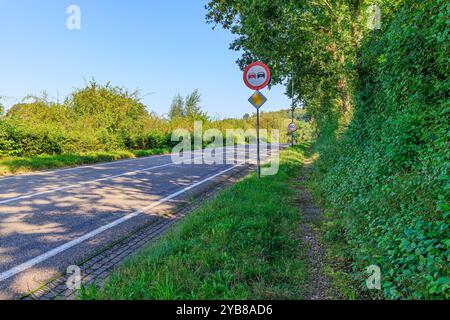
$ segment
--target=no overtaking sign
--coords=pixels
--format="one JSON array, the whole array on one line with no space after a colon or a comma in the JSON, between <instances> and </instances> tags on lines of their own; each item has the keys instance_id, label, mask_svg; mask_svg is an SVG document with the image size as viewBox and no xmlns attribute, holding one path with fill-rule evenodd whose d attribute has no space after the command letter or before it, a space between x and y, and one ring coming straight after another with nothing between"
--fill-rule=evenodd
<instances>
[{"instance_id":1,"label":"no overtaking sign","mask_svg":"<svg viewBox=\"0 0 450 320\"><path fill-rule=\"evenodd\" d=\"M260 90L264 88L269 84L271 79L271 75L270 70L268 66L261 62L254 62L247 66L244 72L244 81L247 87L254 90Z\"/></svg>"}]
</instances>

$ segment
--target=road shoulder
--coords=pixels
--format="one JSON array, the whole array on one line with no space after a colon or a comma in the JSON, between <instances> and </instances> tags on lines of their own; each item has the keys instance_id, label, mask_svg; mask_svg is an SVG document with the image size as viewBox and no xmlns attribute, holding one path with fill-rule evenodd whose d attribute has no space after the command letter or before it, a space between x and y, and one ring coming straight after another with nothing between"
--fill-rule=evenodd
<instances>
[{"instance_id":1,"label":"road shoulder","mask_svg":"<svg viewBox=\"0 0 450 320\"><path fill-rule=\"evenodd\" d=\"M191 212L206 202L215 198L222 190L235 183L241 180L251 172L252 168L248 166L231 171L231 173L217 178L209 184L190 193L178 201L175 208L168 210L158 219L151 220L119 239L107 244L99 249L94 253L73 265L79 268L83 286L95 285L100 286L106 281L110 274L129 258L138 252L141 248L154 242L172 228L176 224ZM37 288L22 296L21 299L26 300L58 300L65 299L69 300L77 297L78 288L70 286L74 274L70 273L64 272Z\"/></svg>"}]
</instances>

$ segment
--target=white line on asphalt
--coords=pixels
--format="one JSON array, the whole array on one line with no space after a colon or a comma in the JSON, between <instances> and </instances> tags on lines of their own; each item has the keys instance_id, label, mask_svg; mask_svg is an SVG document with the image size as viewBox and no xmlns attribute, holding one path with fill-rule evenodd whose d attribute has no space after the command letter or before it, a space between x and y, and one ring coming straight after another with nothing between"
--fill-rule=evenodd
<instances>
[{"instance_id":1,"label":"white line on asphalt","mask_svg":"<svg viewBox=\"0 0 450 320\"><path fill-rule=\"evenodd\" d=\"M126 172L116 175L109 176L93 180L80 182L75 184L65 186L44 191L25 195L0 201L0 204L3 204L19 200L30 198L41 195L51 193L68 189L98 182L123 176L130 175L151 170L160 168L175 165L180 164L184 161L178 161L180 162L175 162L151 167L139 170Z\"/></svg>"},{"instance_id":2,"label":"white line on asphalt","mask_svg":"<svg viewBox=\"0 0 450 320\"><path fill-rule=\"evenodd\" d=\"M0 200L0 204L4 204L20 200L31 198L45 194L47 194L65 190L84 185L98 182L116 178L128 175L132 175L134 174L148 171L174 165L181 164L187 160L181 160L179 161L165 164L151 167L134 171L125 172L117 175L113 175L93 180L80 182L78 183L56 188L43 191L39 192L20 196L3 200ZM192 161L203 158L203 154L202 156L192 158ZM194 150L194 157L196 153ZM238 152L242 152L239 149Z\"/></svg>"},{"instance_id":3,"label":"white line on asphalt","mask_svg":"<svg viewBox=\"0 0 450 320\"><path fill-rule=\"evenodd\" d=\"M76 167L57 169L31 173L14 175L12 176L8 176L4 177L0 176L0 182L13 179L30 177L42 175L47 175L62 172L78 170L89 168L95 168L106 166L126 163L131 162L136 162L140 160L152 159L156 158L165 157L169 157L177 153L170 153L168 154L152 155L148 156L129 159L122 159L113 161L105 162L101 162L92 164L76 166ZM235 147L226 145L224 149L228 150L228 148L233 148L237 150L241 147L241 145L236 145ZM215 149L221 149L219 148L207 148L202 150ZM244 149L248 146L254 146L252 145L242 145Z\"/></svg>"},{"instance_id":4,"label":"white line on asphalt","mask_svg":"<svg viewBox=\"0 0 450 320\"><path fill-rule=\"evenodd\" d=\"M156 202L154 202L150 205L132 213L94 230L82 236L53 249L26 262L10 269L4 272L0 273L0 282L12 277L34 266L71 248L97 235L122 223L131 219L148 210L166 202L194 188L242 165L241 163L233 166L196 183L195 183Z\"/></svg>"}]
</instances>

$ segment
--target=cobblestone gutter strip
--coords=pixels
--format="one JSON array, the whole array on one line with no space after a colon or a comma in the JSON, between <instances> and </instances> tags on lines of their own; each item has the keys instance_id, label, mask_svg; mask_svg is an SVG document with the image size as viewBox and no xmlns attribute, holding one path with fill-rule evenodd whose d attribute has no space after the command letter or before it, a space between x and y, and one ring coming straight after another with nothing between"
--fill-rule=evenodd
<instances>
[{"instance_id":1,"label":"cobblestone gutter strip","mask_svg":"<svg viewBox=\"0 0 450 320\"><path fill-rule=\"evenodd\" d=\"M81 271L82 281L83 285L95 284L101 286L112 271L127 258L132 255L142 247L155 240L176 223L192 211L200 206L204 202L212 199L223 189L237 182L247 176L252 169L251 167L244 167L244 168L223 178L191 201L187 200L173 212L167 213L159 217L125 237L111 244L105 248L97 252L87 259L77 264ZM77 290L68 288L67 283L72 274L64 274L47 283L40 288L23 297L22 300L69 300L77 298Z\"/></svg>"}]
</instances>

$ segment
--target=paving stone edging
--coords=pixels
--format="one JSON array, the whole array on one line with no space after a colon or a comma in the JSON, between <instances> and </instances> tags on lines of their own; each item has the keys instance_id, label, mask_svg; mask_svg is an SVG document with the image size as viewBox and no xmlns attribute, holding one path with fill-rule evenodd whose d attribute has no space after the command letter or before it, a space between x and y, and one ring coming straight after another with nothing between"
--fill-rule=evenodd
<instances>
[{"instance_id":1,"label":"paving stone edging","mask_svg":"<svg viewBox=\"0 0 450 320\"><path fill-rule=\"evenodd\" d=\"M103 249L95 253L89 258L76 264L80 269L82 278L82 283L84 286L94 284L101 287L110 274L115 269L129 257L136 253L139 249L155 240L162 235L176 223L205 202L214 198L223 189L243 179L253 170L253 166L244 166L222 178L204 192L199 195L192 201L185 201L184 205L176 209L172 212L164 214L140 228L134 231L129 235L119 240L114 242ZM70 300L77 299L77 290L69 289L66 284L71 274L62 274L58 277L50 281L37 290L34 291L23 297L22 300Z\"/></svg>"}]
</instances>

